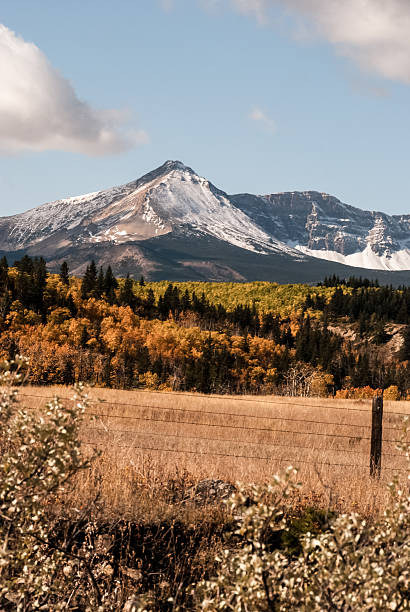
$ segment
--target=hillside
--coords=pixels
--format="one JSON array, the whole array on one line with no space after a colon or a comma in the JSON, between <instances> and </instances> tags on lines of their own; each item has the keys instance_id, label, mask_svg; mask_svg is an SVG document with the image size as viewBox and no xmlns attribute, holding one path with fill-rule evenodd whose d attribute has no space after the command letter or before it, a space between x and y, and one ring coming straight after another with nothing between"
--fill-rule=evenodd
<instances>
[{"instance_id":1,"label":"hillside","mask_svg":"<svg viewBox=\"0 0 410 612\"><path fill-rule=\"evenodd\" d=\"M2 261L0 267L1 320L0 356L10 359L15 352L32 358L29 379L34 384L70 384L80 380L103 386L201 391L205 393L268 393L310 395L351 394L354 388L376 389L394 387L394 399L407 396L410 385L410 335L407 331L410 323L410 289L395 289L359 279L342 280L332 277L323 286L285 285L262 283L239 284L225 283L147 283L115 278L110 267L98 270L92 262L81 279L69 276L67 266L63 266L59 275L48 275L44 260L25 257L11 269Z\"/></svg>"}]
</instances>

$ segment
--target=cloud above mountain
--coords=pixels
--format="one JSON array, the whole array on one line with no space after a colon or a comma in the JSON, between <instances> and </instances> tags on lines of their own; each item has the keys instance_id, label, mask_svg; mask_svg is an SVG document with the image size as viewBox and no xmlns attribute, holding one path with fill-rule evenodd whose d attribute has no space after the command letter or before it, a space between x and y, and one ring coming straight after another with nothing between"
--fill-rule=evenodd
<instances>
[{"instance_id":1,"label":"cloud above mountain","mask_svg":"<svg viewBox=\"0 0 410 612\"><path fill-rule=\"evenodd\" d=\"M267 132L272 133L276 132L276 122L272 118L268 116L266 112L259 107L254 107L249 115L249 119L262 125Z\"/></svg>"},{"instance_id":2,"label":"cloud above mountain","mask_svg":"<svg viewBox=\"0 0 410 612\"><path fill-rule=\"evenodd\" d=\"M50 63L45 55L35 44L28 42L0 23L0 154L13 154L26 151L57 150L99 156L120 153L148 141L145 131L134 131L126 128L127 114L117 110L98 110L79 99L72 85Z\"/></svg>"},{"instance_id":3,"label":"cloud above mountain","mask_svg":"<svg viewBox=\"0 0 410 612\"><path fill-rule=\"evenodd\" d=\"M333 45L338 53L351 59L362 68L389 79L406 83L410 83L410 4L409 0L201 0L210 6L229 5L241 13L251 15L261 22L269 22L271 9L281 7L297 18L300 24L310 36L313 34L326 40Z\"/></svg>"}]
</instances>

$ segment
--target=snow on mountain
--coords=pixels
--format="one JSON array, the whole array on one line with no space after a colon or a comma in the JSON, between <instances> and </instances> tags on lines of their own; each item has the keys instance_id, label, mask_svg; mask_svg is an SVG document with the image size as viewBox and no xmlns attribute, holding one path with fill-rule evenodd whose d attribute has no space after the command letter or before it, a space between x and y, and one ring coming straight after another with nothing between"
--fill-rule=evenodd
<instances>
[{"instance_id":1,"label":"snow on mountain","mask_svg":"<svg viewBox=\"0 0 410 612\"><path fill-rule=\"evenodd\" d=\"M378 255L372 248L369 243L366 248L361 252L354 253L346 256L335 251L321 250L310 249L301 245L297 245L294 247L306 255L329 261L331 261L350 266L376 270L396 271L405 270L410 270L410 250L406 249L392 253L390 256L384 255Z\"/></svg>"},{"instance_id":2,"label":"snow on mountain","mask_svg":"<svg viewBox=\"0 0 410 612\"><path fill-rule=\"evenodd\" d=\"M246 194L231 196L234 203L256 221L266 231L273 233L277 238L309 256L336 262L355 267L385 270L401 270L410 269L410 215L392 216L380 212L364 211L341 202L336 198L328 194L311 191L307 192L289 192L273 194L258 197Z\"/></svg>"},{"instance_id":3,"label":"snow on mountain","mask_svg":"<svg viewBox=\"0 0 410 612\"><path fill-rule=\"evenodd\" d=\"M200 177L188 168L176 167L166 174L159 183L154 185L147 191L146 198L147 213L152 211L163 223L175 229L187 228L191 231L209 235L244 249L262 253L282 251L295 254L293 249L275 239L259 227L246 215L234 206L225 193L217 189L205 179Z\"/></svg>"},{"instance_id":4,"label":"snow on mountain","mask_svg":"<svg viewBox=\"0 0 410 612\"><path fill-rule=\"evenodd\" d=\"M138 180L126 185L82 196L55 201L16 216L0 219L0 231L2 222L7 223L9 230L0 243L0 249L16 250L38 243L54 234L60 243L72 238L78 243L93 243L112 242L117 244L137 240L143 240L175 231L186 231L208 235L241 248L259 253L284 252L300 259L301 255L295 250L271 236L256 224L245 214L232 204L228 196L181 162L168 161L161 167Z\"/></svg>"},{"instance_id":5,"label":"snow on mountain","mask_svg":"<svg viewBox=\"0 0 410 612\"><path fill-rule=\"evenodd\" d=\"M261 196L249 194L228 195L179 161L171 160L141 178L126 184L101 191L48 203L18 215L0 218L0 250L4 252L26 251L57 259L68 253L83 253L82 258L89 257L97 248L105 252L110 247L123 248L124 257L143 257L138 249L144 246L155 248L169 238L192 254L200 240L203 247L208 243L235 247L244 252L264 256L279 255L296 262L320 260L369 269L393 271L410 270L410 215L392 216L379 212L364 211L347 204L328 194L313 191L278 193Z\"/></svg>"}]
</instances>

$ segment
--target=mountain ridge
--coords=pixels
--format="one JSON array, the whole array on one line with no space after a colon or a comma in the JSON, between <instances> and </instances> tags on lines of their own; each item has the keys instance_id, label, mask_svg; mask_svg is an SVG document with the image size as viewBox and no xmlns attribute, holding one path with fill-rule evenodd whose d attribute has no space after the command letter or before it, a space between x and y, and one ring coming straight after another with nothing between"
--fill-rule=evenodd
<instances>
[{"instance_id":1,"label":"mountain ridge","mask_svg":"<svg viewBox=\"0 0 410 612\"><path fill-rule=\"evenodd\" d=\"M5 254L25 253L44 256L53 270L63 259L77 261L79 271L91 258L116 247L115 268L123 270L123 261L127 260L132 274L137 275L145 266L148 278L154 269L166 278L167 266L161 253L161 244L173 267L187 269L192 258L204 270L212 268L226 271L221 276L251 280L245 268L238 269L237 261L250 260L259 257L261 268L272 267L272 281L278 276L277 266L271 261L276 257L285 268L295 270L295 265L318 270L318 274L331 273L340 266L373 271L410 272L410 215L395 215L374 211L365 211L342 202L332 195L316 191L282 192L262 195L244 194L229 195L178 160L168 160L161 166L126 184L87 194L54 201L13 216L0 218L0 251ZM213 253L203 246L213 243ZM174 244L175 251L169 252L169 244ZM156 254L150 262L150 253Z\"/></svg>"}]
</instances>

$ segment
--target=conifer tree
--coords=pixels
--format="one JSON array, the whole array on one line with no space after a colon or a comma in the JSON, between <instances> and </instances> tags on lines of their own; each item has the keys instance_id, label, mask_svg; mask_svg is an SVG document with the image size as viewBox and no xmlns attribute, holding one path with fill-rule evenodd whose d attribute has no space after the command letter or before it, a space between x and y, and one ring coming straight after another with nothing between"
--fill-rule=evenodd
<instances>
[{"instance_id":1,"label":"conifer tree","mask_svg":"<svg viewBox=\"0 0 410 612\"><path fill-rule=\"evenodd\" d=\"M97 285L97 267L93 259L87 267L84 275L82 280L81 289L81 295L82 299L86 299L96 293Z\"/></svg>"},{"instance_id":2,"label":"conifer tree","mask_svg":"<svg viewBox=\"0 0 410 612\"><path fill-rule=\"evenodd\" d=\"M400 307L398 310L396 317L397 322L402 323L408 323L408 309L406 301L403 296Z\"/></svg>"},{"instance_id":3,"label":"conifer tree","mask_svg":"<svg viewBox=\"0 0 410 612\"><path fill-rule=\"evenodd\" d=\"M104 273L103 268L101 265L100 267L97 279L96 288L96 294L97 294L99 298L101 298L104 292Z\"/></svg>"},{"instance_id":4,"label":"conifer tree","mask_svg":"<svg viewBox=\"0 0 410 612\"><path fill-rule=\"evenodd\" d=\"M9 270L8 262L6 257L2 257L0 260L0 290L5 287L8 283L8 268Z\"/></svg>"},{"instance_id":5,"label":"conifer tree","mask_svg":"<svg viewBox=\"0 0 410 612\"><path fill-rule=\"evenodd\" d=\"M106 271L104 279L104 292L110 304L114 304L116 299L115 291L118 287L118 282L113 274L111 266L109 265Z\"/></svg>"},{"instance_id":6,"label":"conifer tree","mask_svg":"<svg viewBox=\"0 0 410 612\"><path fill-rule=\"evenodd\" d=\"M69 270L68 265L66 261L65 261L61 264L60 268L60 272L59 276L61 281L64 285L69 286Z\"/></svg>"},{"instance_id":7,"label":"conifer tree","mask_svg":"<svg viewBox=\"0 0 410 612\"><path fill-rule=\"evenodd\" d=\"M8 313L11 302L9 287L8 267L8 263L6 257L0 258L0 325L2 326Z\"/></svg>"},{"instance_id":8,"label":"conifer tree","mask_svg":"<svg viewBox=\"0 0 410 612\"><path fill-rule=\"evenodd\" d=\"M125 306L129 306L134 310L136 303L136 297L133 291L133 282L128 273L127 276L120 290L119 297L119 301L121 305Z\"/></svg>"},{"instance_id":9,"label":"conifer tree","mask_svg":"<svg viewBox=\"0 0 410 612\"><path fill-rule=\"evenodd\" d=\"M65 363L64 368L62 374L63 384L68 385L73 385L75 381L74 372L74 368L73 363L71 359L67 359Z\"/></svg>"},{"instance_id":10,"label":"conifer tree","mask_svg":"<svg viewBox=\"0 0 410 612\"><path fill-rule=\"evenodd\" d=\"M361 313L359 317L359 333L361 337L367 332L368 328L368 321L364 312L361 312Z\"/></svg>"},{"instance_id":11,"label":"conifer tree","mask_svg":"<svg viewBox=\"0 0 410 612\"><path fill-rule=\"evenodd\" d=\"M161 319L165 320L167 318L169 311L169 307L166 303L163 296L160 296L158 300L158 309Z\"/></svg>"},{"instance_id":12,"label":"conifer tree","mask_svg":"<svg viewBox=\"0 0 410 612\"><path fill-rule=\"evenodd\" d=\"M155 301L155 295L152 289L153 288L149 288L145 302L145 306L148 316L152 315L153 311L154 311L156 299Z\"/></svg>"},{"instance_id":13,"label":"conifer tree","mask_svg":"<svg viewBox=\"0 0 410 612\"><path fill-rule=\"evenodd\" d=\"M312 356L314 349L312 334L311 322L309 316L305 317L301 322L300 328L296 336L296 356L297 360L308 362Z\"/></svg>"},{"instance_id":14,"label":"conifer tree","mask_svg":"<svg viewBox=\"0 0 410 612\"><path fill-rule=\"evenodd\" d=\"M18 272L14 285L15 294L15 298L19 300L24 307L28 309L32 309L36 312L44 315L45 311L44 302L44 293L46 286L47 276L47 272L45 260L42 257L33 259L26 255L21 260L14 262Z\"/></svg>"},{"instance_id":15,"label":"conifer tree","mask_svg":"<svg viewBox=\"0 0 410 612\"><path fill-rule=\"evenodd\" d=\"M110 264L107 268L104 279L104 291L106 295L110 294L111 291L114 290L118 288L118 282L117 280L113 274Z\"/></svg>"},{"instance_id":16,"label":"conifer tree","mask_svg":"<svg viewBox=\"0 0 410 612\"><path fill-rule=\"evenodd\" d=\"M41 257L39 258L35 258L33 262L33 281L35 298L35 309L39 312L44 313L44 293L46 288L47 280L47 274L48 276L45 260Z\"/></svg>"},{"instance_id":17,"label":"conifer tree","mask_svg":"<svg viewBox=\"0 0 410 612\"><path fill-rule=\"evenodd\" d=\"M181 302L181 308L183 312L185 312L189 310L191 306L191 302L188 290L186 289L182 297Z\"/></svg>"},{"instance_id":18,"label":"conifer tree","mask_svg":"<svg viewBox=\"0 0 410 612\"><path fill-rule=\"evenodd\" d=\"M15 266L20 273L32 274L33 272L33 260L28 255L24 255L21 260L15 262Z\"/></svg>"}]
</instances>

